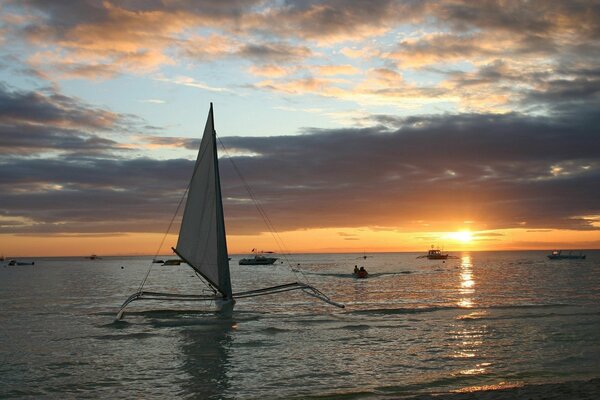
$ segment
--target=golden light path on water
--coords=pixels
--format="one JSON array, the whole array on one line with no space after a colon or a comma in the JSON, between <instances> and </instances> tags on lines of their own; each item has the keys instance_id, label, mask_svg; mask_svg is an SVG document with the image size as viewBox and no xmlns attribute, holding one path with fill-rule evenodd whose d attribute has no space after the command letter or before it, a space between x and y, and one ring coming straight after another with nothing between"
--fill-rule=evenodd
<instances>
[{"instance_id":1,"label":"golden light path on water","mask_svg":"<svg viewBox=\"0 0 600 400\"><path fill-rule=\"evenodd\" d=\"M472 328L463 326L455 332L455 338L459 344L453 358L474 358L481 359L483 350L484 338L487 332L485 326L473 327ZM461 255L461 262L459 268L459 282L460 286L458 290L460 296L458 300L457 305L462 308L470 309L476 306L474 298L476 284L471 257L469 254ZM459 375L478 375L485 374L487 368L492 364L488 362L479 362L472 366L472 368L463 369L458 372ZM475 318L481 316L482 312L475 311L468 314L466 318ZM461 319L466 317L464 316L458 318Z\"/></svg>"},{"instance_id":2,"label":"golden light path on water","mask_svg":"<svg viewBox=\"0 0 600 400\"><path fill-rule=\"evenodd\" d=\"M473 299L472 296L475 292L474 285L475 287L475 282L473 278L473 267L470 255L466 254L461 257L460 272L460 286L459 293L461 294L461 298L458 303L459 306L465 308L470 308L474 307Z\"/></svg>"}]
</instances>

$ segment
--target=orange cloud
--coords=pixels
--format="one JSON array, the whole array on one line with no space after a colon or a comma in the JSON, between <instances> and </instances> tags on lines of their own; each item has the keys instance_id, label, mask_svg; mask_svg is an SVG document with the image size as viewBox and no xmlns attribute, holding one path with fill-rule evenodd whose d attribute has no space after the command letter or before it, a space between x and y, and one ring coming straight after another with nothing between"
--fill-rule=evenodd
<instances>
[{"instance_id":1,"label":"orange cloud","mask_svg":"<svg viewBox=\"0 0 600 400\"><path fill-rule=\"evenodd\" d=\"M359 69L351 65L348 64L344 65L329 65L319 66L315 68L318 74L319 75L324 76L347 75L353 75L358 73Z\"/></svg>"},{"instance_id":2,"label":"orange cloud","mask_svg":"<svg viewBox=\"0 0 600 400\"><path fill-rule=\"evenodd\" d=\"M296 71L296 67L282 67L277 65L269 64L267 65L254 65L249 68L248 72L256 76L266 77L273 78L277 78L289 75Z\"/></svg>"}]
</instances>

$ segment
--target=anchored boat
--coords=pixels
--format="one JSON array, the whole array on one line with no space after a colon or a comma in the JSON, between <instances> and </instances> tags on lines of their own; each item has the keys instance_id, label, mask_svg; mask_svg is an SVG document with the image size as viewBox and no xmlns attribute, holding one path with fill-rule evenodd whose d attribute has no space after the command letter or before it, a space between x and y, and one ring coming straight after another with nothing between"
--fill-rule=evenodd
<instances>
[{"instance_id":1,"label":"anchored boat","mask_svg":"<svg viewBox=\"0 0 600 400\"><path fill-rule=\"evenodd\" d=\"M426 258L432 260L445 260L449 258L449 254L447 253L442 253L441 249L436 249L432 246L431 248L426 255L419 256L416 258Z\"/></svg>"},{"instance_id":2,"label":"anchored boat","mask_svg":"<svg viewBox=\"0 0 600 400\"><path fill-rule=\"evenodd\" d=\"M263 254L273 254L273 252L259 252L254 249L253 248L252 252L254 256L250 258L244 258L239 261L239 265L273 265L278 258L274 257L266 256Z\"/></svg>"},{"instance_id":3,"label":"anchored boat","mask_svg":"<svg viewBox=\"0 0 600 400\"><path fill-rule=\"evenodd\" d=\"M547 255L548 258L552 260L571 259L585 259L586 255L581 252L575 252L570 250L568 251L559 250L555 250L549 255Z\"/></svg>"}]
</instances>

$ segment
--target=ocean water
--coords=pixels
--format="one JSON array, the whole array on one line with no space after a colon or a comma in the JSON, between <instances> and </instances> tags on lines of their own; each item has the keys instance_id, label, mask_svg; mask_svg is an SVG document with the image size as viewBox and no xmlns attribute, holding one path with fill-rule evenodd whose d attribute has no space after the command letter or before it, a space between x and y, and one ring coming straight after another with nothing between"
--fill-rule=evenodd
<instances>
[{"instance_id":1,"label":"ocean water","mask_svg":"<svg viewBox=\"0 0 600 400\"><path fill-rule=\"evenodd\" d=\"M438 393L489 385L496 387L600 378L600 252L589 250L587 260L549 261L543 252L457 252L458 259L443 261L417 259L414 253L371 254L365 261L360 254L293 255L287 260L303 273L295 273L282 263L271 266L238 266L239 255L231 260L232 281L236 292L299 280L308 281L347 307L341 310L297 292L239 300L232 316L225 316L187 304L133 303L123 321L114 322L120 304L138 287L150 264L150 257L111 257L93 261L80 258L37 258L34 266L0 267L0 398L183 398L188 399L339 398L399 397L427 393ZM144 289L199 294L204 288L188 267L154 265ZM365 265L371 274L369 279L355 280L351 274L354 264Z\"/></svg>"}]
</instances>

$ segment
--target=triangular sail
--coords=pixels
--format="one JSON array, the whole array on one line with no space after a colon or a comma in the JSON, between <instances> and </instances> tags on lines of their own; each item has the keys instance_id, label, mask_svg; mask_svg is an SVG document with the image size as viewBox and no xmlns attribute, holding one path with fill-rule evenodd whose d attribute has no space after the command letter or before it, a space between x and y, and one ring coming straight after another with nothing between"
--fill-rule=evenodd
<instances>
[{"instance_id":1,"label":"triangular sail","mask_svg":"<svg viewBox=\"0 0 600 400\"><path fill-rule=\"evenodd\" d=\"M209 113L189 189L178 240L175 250L177 254L201 275L226 298L231 298L232 294L221 193L212 106Z\"/></svg>"}]
</instances>

